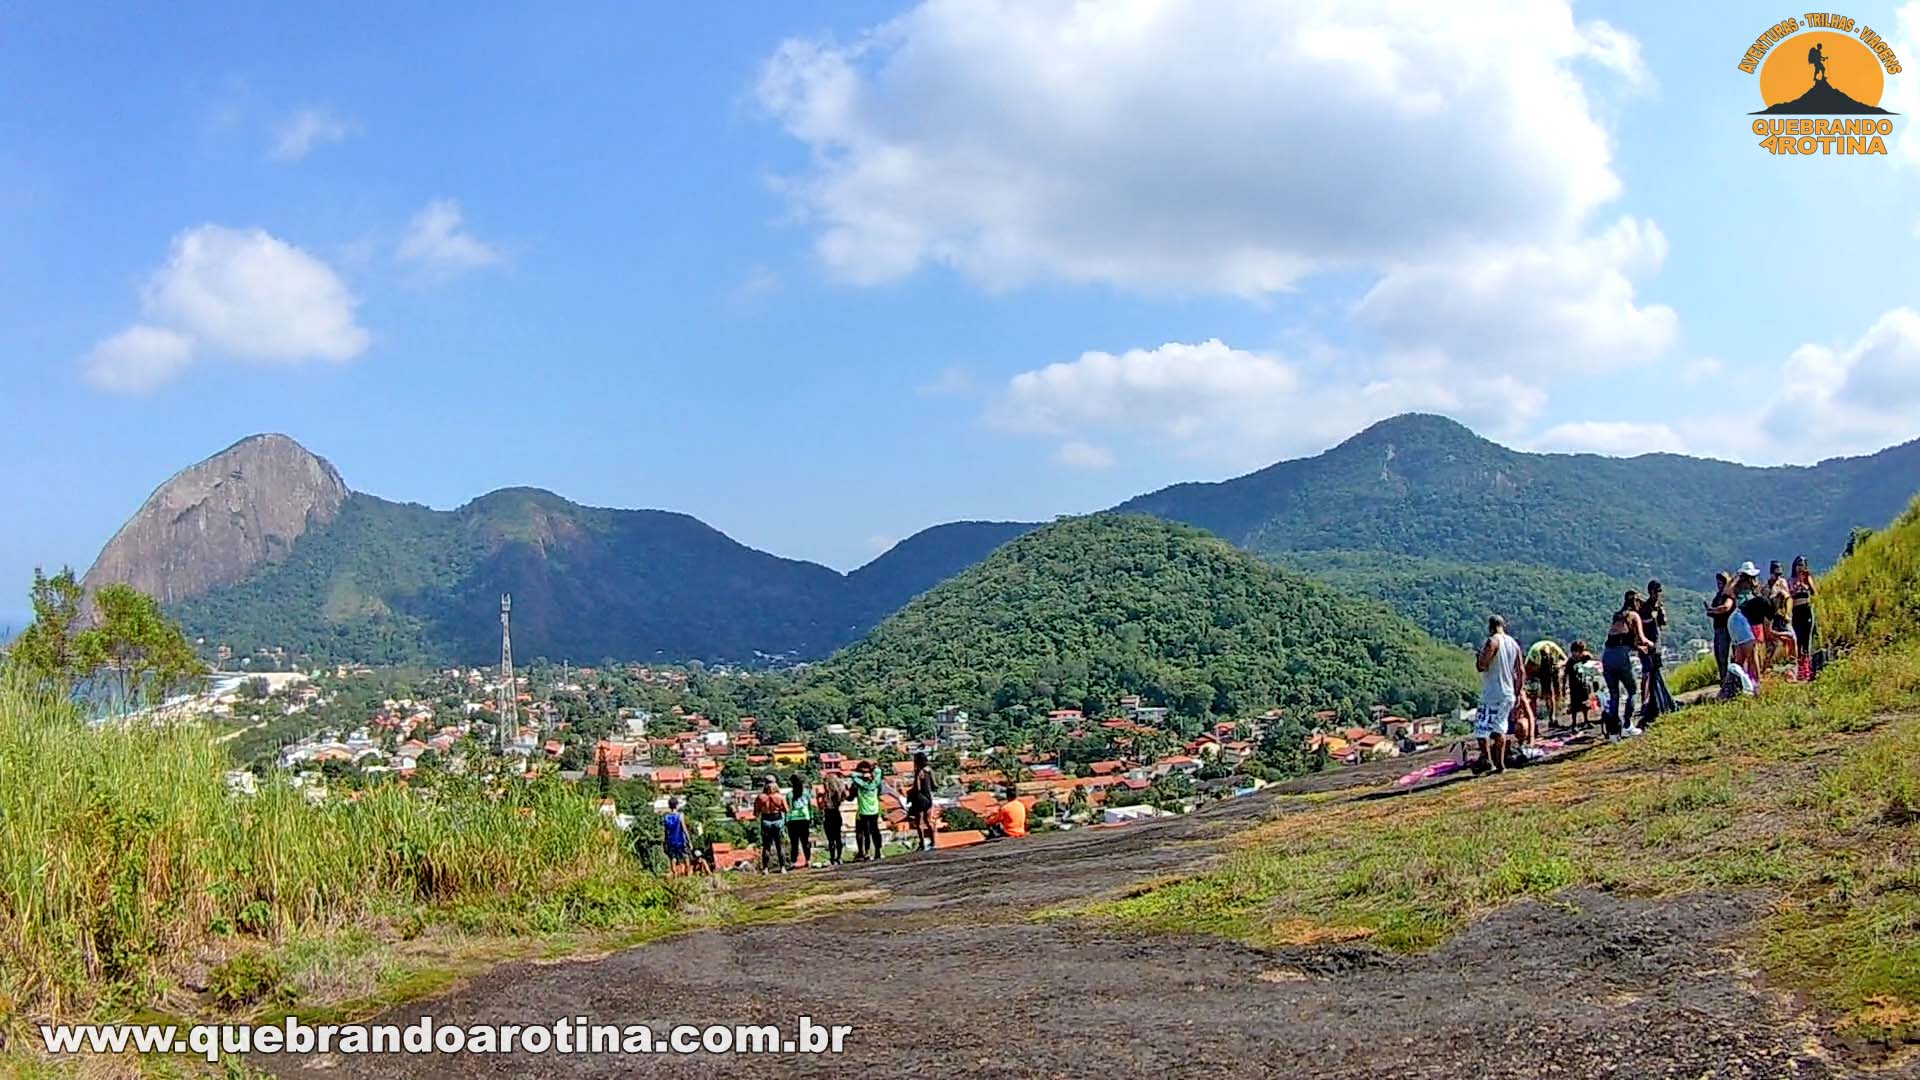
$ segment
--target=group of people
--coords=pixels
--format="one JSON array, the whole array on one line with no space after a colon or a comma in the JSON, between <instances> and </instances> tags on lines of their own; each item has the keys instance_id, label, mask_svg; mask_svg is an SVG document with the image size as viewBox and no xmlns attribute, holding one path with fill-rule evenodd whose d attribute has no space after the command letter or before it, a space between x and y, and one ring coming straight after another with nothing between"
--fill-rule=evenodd
<instances>
[{"instance_id":1,"label":"group of people","mask_svg":"<svg viewBox=\"0 0 1920 1080\"><path fill-rule=\"evenodd\" d=\"M1713 653L1723 693L1754 692L1763 672L1785 662L1789 667L1789 678L1808 679L1813 677L1814 607L1816 584L1805 555L1793 559L1790 572L1783 575L1780 562L1772 561L1764 584L1751 560L1732 573L1722 572L1716 575L1716 593L1706 606L1714 628Z\"/></svg>"},{"instance_id":2,"label":"group of people","mask_svg":"<svg viewBox=\"0 0 1920 1080\"><path fill-rule=\"evenodd\" d=\"M1536 744L1542 712L1550 728L1564 701L1569 729L1588 725L1597 698L1604 687L1603 730L1610 742L1640 734L1646 725L1676 706L1665 679L1660 638L1669 623L1662 583L1654 579L1643 593L1629 589L1610 620L1601 655L1595 657L1584 640L1576 640L1564 652L1556 642L1544 639L1523 651L1497 615L1489 619L1487 636L1475 659L1482 678L1481 702L1473 724L1481 755L1474 771L1503 772L1510 762L1544 756ZM1757 692L1762 672L1786 662L1790 678L1812 678L1815 583L1805 556L1799 556L1786 574L1775 560L1764 583L1752 561L1716 576L1717 591L1705 606L1714 628L1713 654L1723 697Z\"/></svg>"},{"instance_id":3,"label":"group of people","mask_svg":"<svg viewBox=\"0 0 1920 1080\"><path fill-rule=\"evenodd\" d=\"M915 753L912 779L904 796L882 777L874 761L862 760L844 780L837 771L826 771L816 791L799 769L788 776L789 788L783 791L775 775L766 775L752 806L759 830L760 869L768 873L807 868L813 861L812 825L817 818L822 827L829 865L840 865L844 860L843 808L850 800L854 806L856 851L852 862L876 861L882 857L882 794L895 796L905 807L908 821L915 832L918 852L936 847L938 819L934 811L935 776L926 752ZM668 799L668 813L662 817L664 845L672 875L687 873L702 866L711 873L713 858L697 856L692 847L689 825L676 797ZM991 838L1026 836L1026 807L1009 791L1008 800L987 824Z\"/></svg>"}]
</instances>

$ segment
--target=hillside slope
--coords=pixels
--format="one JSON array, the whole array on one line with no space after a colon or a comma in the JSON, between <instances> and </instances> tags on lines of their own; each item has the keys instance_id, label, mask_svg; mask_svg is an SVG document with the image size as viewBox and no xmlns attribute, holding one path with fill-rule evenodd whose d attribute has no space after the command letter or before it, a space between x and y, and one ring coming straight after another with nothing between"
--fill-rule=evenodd
<instances>
[{"instance_id":1,"label":"hillside slope","mask_svg":"<svg viewBox=\"0 0 1920 1080\"><path fill-rule=\"evenodd\" d=\"M495 492L450 512L355 493L330 527L307 538L285 560L234 586L174 606L189 631L224 639L238 648L293 643L309 653L378 662L488 662L497 657L500 594L512 593L515 653L522 658L752 660L764 655L819 655L850 637L842 575L815 564L783 559L741 545L689 516L652 510L612 510L579 506L548 492L521 488Z\"/></svg>"},{"instance_id":2,"label":"hillside slope","mask_svg":"<svg viewBox=\"0 0 1920 1080\"><path fill-rule=\"evenodd\" d=\"M1508 562L1472 564L1379 551L1289 551L1268 555L1269 560L1354 594L1379 600L1444 642L1475 645L1484 637L1486 619L1491 612L1503 615L1514 635L1527 643L1546 636L1564 642L1587 637L1595 645L1628 588L1644 589L1645 580L1631 581L1605 575ZM1674 643L1710 638L1710 626L1704 610L1707 594L1694 590L1669 587L1666 599L1670 622L1666 637Z\"/></svg>"},{"instance_id":3,"label":"hillside slope","mask_svg":"<svg viewBox=\"0 0 1920 1080\"><path fill-rule=\"evenodd\" d=\"M1456 705L1472 683L1465 653L1441 647L1410 623L1372 602L1345 596L1315 581L1271 567L1196 528L1139 516L1098 515L1055 522L1013 540L977 565L913 601L858 642L810 671L808 682L884 708L925 711L949 704L1016 717L1040 715L1055 707L1103 709L1134 693L1188 718L1256 713L1277 703L1321 707L1344 703L1404 703L1423 712Z\"/></svg>"},{"instance_id":4,"label":"hillside slope","mask_svg":"<svg viewBox=\"0 0 1920 1080\"><path fill-rule=\"evenodd\" d=\"M1383 551L1470 564L1515 562L1643 582L1653 576L1690 589L1710 586L1715 569L1805 553L1817 567L1828 565L1843 551L1852 527L1890 520L1920 487L1920 440L1859 458L1834 459L1809 467L1758 468L1668 453L1625 459L1590 455L1534 454L1504 448L1441 416L1406 415L1378 423L1318 456L1285 461L1229 481L1175 485L1128 501L1115 508L1199 525L1255 552Z\"/></svg>"}]
</instances>

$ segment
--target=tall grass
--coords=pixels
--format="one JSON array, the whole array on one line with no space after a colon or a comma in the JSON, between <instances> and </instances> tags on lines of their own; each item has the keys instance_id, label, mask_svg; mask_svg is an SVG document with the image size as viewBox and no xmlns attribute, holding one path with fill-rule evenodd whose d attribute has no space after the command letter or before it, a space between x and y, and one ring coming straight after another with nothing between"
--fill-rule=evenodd
<instances>
[{"instance_id":1,"label":"tall grass","mask_svg":"<svg viewBox=\"0 0 1920 1080\"><path fill-rule=\"evenodd\" d=\"M222 775L230 766L224 751L202 727L187 725L89 728L68 704L35 692L0 671L0 1026L23 1017L72 1016L100 1006L149 1004L216 939L236 935L268 939L375 918L490 920L538 928L627 926L667 914L670 893L627 854L594 804L557 780L498 784L456 778L430 791L389 785L315 805L283 783L267 783L252 797L229 793Z\"/></svg>"},{"instance_id":2,"label":"tall grass","mask_svg":"<svg viewBox=\"0 0 1920 1080\"><path fill-rule=\"evenodd\" d=\"M1920 638L1920 498L1887 528L1871 535L1823 578L1814 604L1821 643L1844 649L1874 648Z\"/></svg>"}]
</instances>

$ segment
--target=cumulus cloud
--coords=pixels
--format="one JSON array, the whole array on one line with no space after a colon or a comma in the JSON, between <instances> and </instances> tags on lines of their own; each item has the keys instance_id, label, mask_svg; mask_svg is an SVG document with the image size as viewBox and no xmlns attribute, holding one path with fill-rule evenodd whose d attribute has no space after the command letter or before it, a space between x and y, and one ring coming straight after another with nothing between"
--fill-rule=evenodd
<instances>
[{"instance_id":1,"label":"cumulus cloud","mask_svg":"<svg viewBox=\"0 0 1920 1080\"><path fill-rule=\"evenodd\" d=\"M1445 412L1486 431L1509 432L1532 419L1545 400L1539 389L1505 374L1460 374L1447 369L1444 359L1418 354L1373 358L1331 352L1297 359L1237 348L1212 338L1198 343L1170 343L1116 354L1098 351L1013 376L989 410L988 424L1010 433L1080 438L1097 431L1103 438L1128 437L1182 456L1237 467L1267 464L1279 456L1318 450L1375 420L1411 410Z\"/></svg>"},{"instance_id":2,"label":"cumulus cloud","mask_svg":"<svg viewBox=\"0 0 1920 1080\"><path fill-rule=\"evenodd\" d=\"M499 252L463 229L463 216L459 203L450 199L437 199L430 202L411 218L396 251L396 259L414 265L434 275L450 276L498 264L504 261Z\"/></svg>"},{"instance_id":3,"label":"cumulus cloud","mask_svg":"<svg viewBox=\"0 0 1920 1080\"><path fill-rule=\"evenodd\" d=\"M1587 366L1649 361L1667 351L1677 335L1678 317L1670 307L1637 301L1634 279L1659 269L1667 254L1667 240L1654 223L1628 217L1592 236L1554 245L1529 244L1481 248L1442 262L1413 264L1392 269L1363 298L1354 312L1354 321L1379 333L1393 349L1437 348L1456 359L1527 369L1532 377L1555 378Z\"/></svg>"},{"instance_id":4,"label":"cumulus cloud","mask_svg":"<svg viewBox=\"0 0 1920 1080\"><path fill-rule=\"evenodd\" d=\"M99 343L82 359L88 380L103 388L124 392L148 391L182 372L202 352L248 362L286 366L311 361L346 362L364 351L371 339L355 318L356 301L337 274L322 260L260 229L240 229L208 224L175 235L166 263L151 275L140 290L142 322Z\"/></svg>"},{"instance_id":5,"label":"cumulus cloud","mask_svg":"<svg viewBox=\"0 0 1920 1080\"><path fill-rule=\"evenodd\" d=\"M1857 340L1838 346L1802 344L1786 360L1775 379L1758 382L1753 389L1770 399L1763 421L1756 425L1733 425L1716 431L1734 449L1754 459L1807 462L1834 455L1867 453L1920 436L1920 311L1902 306L1884 314Z\"/></svg>"},{"instance_id":6,"label":"cumulus cloud","mask_svg":"<svg viewBox=\"0 0 1920 1080\"><path fill-rule=\"evenodd\" d=\"M301 160L319 145L342 141L355 131L353 125L325 108L308 106L296 110L277 125L269 155L274 161L293 162Z\"/></svg>"},{"instance_id":7,"label":"cumulus cloud","mask_svg":"<svg viewBox=\"0 0 1920 1080\"><path fill-rule=\"evenodd\" d=\"M195 342L188 335L160 327L135 325L96 344L83 359L85 378L98 388L123 393L143 393L171 379L191 362Z\"/></svg>"},{"instance_id":8,"label":"cumulus cloud","mask_svg":"<svg viewBox=\"0 0 1920 1080\"><path fill-rule=\"evenodd\" d=\"M855 283L890 281L929 263L949 265L990 288L1052 278L1149 290L1267 295L1317 271L1435 264L1471 246L1531 245L1550 251L1577 242L1590 212L1620 193L1608 133L1596 118L1577 68L1607 68L1632 83L1645 80L1636 41L1606 23L1578 23L1562 0L1526 0L1484 20L1415 0L1365 0L1344 4L1275 5L1265 0L1172 0L1151 4L1078 4L1065 0L927 0L855 41L786 40L765 65L757 87L761 105L811 151L811 167L783 184L830 272Z\"/></svg>"},{"instance_id":9,"label":"cumulus cloud","mask_svg":"<svg viewBox=\"0 0 1920 1080\"><path fill-rule=\"evenodd\" d=\"M1088 470L1101 470L1111 468L1115 463L1114 453L1106 447L1078 440L1071 440L1058 446L1054 454L1054 462L1069 468Z\"/></svg>"},{"instance_id":10,"label":"cumulus cloud","mask_svg":"<svg viewBox=\"0 0 1920 1080\"><path fill-rule=\"evenodd\" d=\"M1533 441L1534 448L1540 450L1630 456L1658 452L1685 453L1689 451L1685 441L1673 427L1665 423L1622 421L1582 421L1561 424L1550 428Z\"/></svg>"}]
</instances>

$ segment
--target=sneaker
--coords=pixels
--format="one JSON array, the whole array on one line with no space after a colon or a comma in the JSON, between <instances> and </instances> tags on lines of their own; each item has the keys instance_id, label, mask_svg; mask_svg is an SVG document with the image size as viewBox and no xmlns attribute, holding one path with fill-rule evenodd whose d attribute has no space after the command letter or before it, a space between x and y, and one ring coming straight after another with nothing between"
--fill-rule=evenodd
<instances>
[{"instance_id":1,"label":"sneaker","mask_svg":"<svg viewBox=\"0 0 1920 1080\"><path fill-rule=\"evenodd\" d=\"M1623 735L1629 737L1637 737L1644 733L1642 728L1638 726L1628 726L1623 731Z\"/></svg>"}]
</instances>

